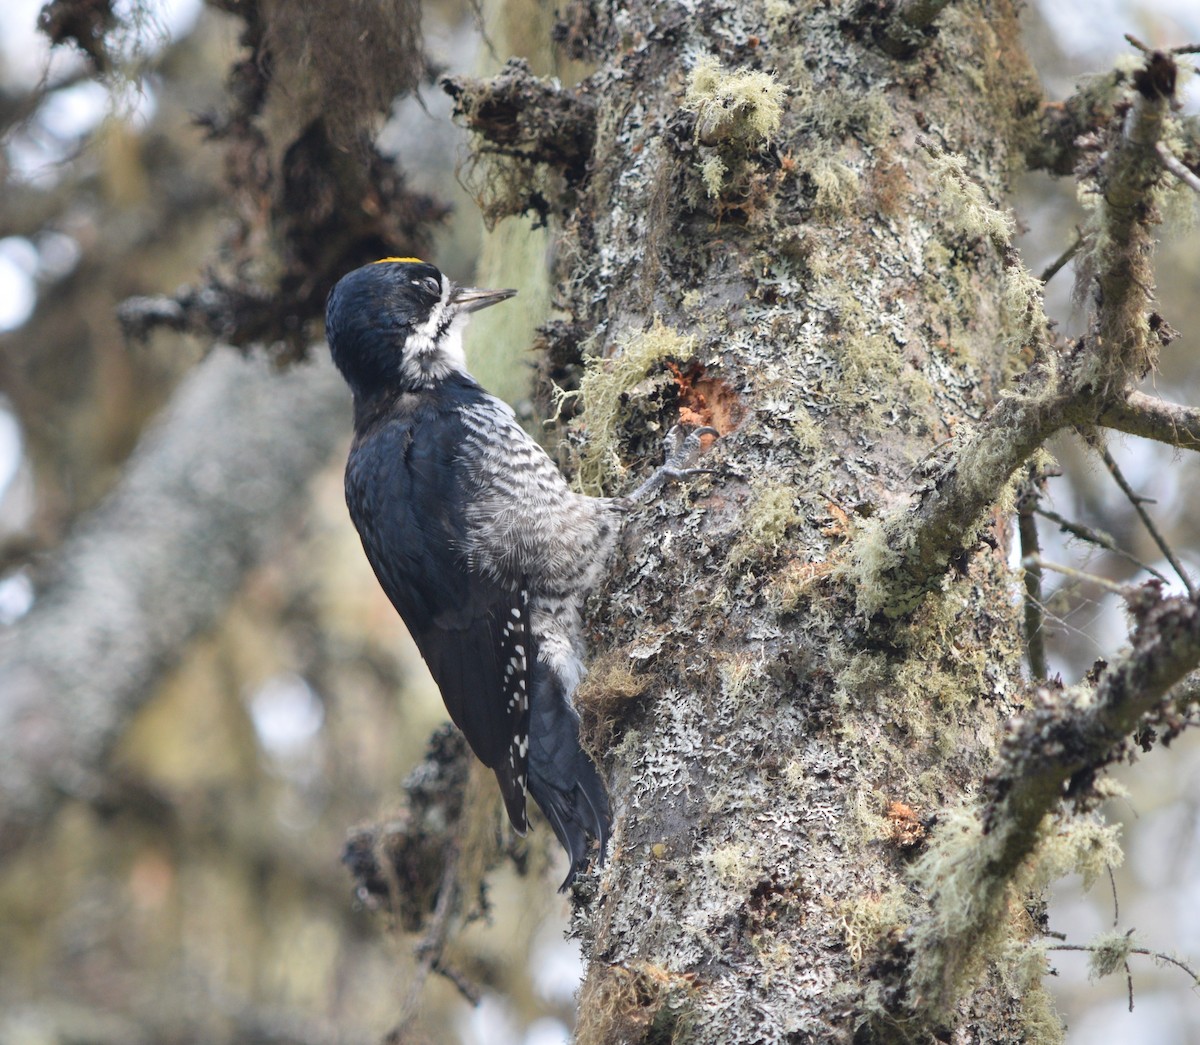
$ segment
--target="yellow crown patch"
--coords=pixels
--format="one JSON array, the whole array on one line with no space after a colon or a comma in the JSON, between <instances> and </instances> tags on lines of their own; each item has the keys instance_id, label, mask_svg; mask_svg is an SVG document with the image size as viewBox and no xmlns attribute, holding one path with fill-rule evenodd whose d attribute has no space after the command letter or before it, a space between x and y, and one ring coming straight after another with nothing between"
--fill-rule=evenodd
<instances>
[{"instance_id":1,"label":"yellow crown patch","mask_svg":"<svg viewBox=\"0 0 1200 1045\"><path fill-rule=\"evenodd\" d=\"M402 263L412 263L423 264L422 259L414 257L385 257L372 264L379 264L391 262Z\"/></svg>"}]
</instances>

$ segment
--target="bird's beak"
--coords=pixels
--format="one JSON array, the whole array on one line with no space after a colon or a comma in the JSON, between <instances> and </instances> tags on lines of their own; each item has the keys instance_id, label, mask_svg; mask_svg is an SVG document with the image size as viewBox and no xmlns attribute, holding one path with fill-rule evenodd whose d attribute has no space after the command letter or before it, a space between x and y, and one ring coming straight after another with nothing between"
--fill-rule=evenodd
<instances>
[{"instance_id":1,"label":"bird's beak","mask_svg":"<svg viewBox=\"0 0 1200 1045\"><path fill-rule=\"evenodd\" d=\"M455 286L450 295L450 302L456 306L459 311L468 312L473 312L490 306L512 297L518 292L514 289L493 290L469 287Z\"/></svg>"}]
</instances>

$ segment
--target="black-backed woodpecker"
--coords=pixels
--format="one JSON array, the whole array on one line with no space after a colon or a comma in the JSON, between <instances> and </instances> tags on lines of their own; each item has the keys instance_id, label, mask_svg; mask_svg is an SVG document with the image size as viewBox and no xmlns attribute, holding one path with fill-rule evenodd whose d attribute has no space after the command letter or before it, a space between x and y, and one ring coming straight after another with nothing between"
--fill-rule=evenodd
<instances>
[{"instance_id":1,"label":"black-backed woodpecker","mask_svg":"<svg viewBox=\"0 0 1200 1045\"><path fill-rule=\"evenodd\" d=\"M526 832L526 789L544 812L571 861L565 889L588 861L588 838L597 839L602 861L612 824L606 791L594 765L579 743L579 720L570 699L584 673L581 611L609 561L626 507L661 488L665 481L699 471L678 467L698 446L697 432L640 489L621 500L574 494L544 450L519 425L510 407L484 390L466 371L462 332L471 313L507 299L516 291L459 287L429 263L404 258L386 259L350 272L333 288L327 303L326 332L333 359L354 393L354 436L345 474L347 505L376 576L413 636L452 717L481 761L495 772L513 828Z\"/></svg>"}]
</instances>

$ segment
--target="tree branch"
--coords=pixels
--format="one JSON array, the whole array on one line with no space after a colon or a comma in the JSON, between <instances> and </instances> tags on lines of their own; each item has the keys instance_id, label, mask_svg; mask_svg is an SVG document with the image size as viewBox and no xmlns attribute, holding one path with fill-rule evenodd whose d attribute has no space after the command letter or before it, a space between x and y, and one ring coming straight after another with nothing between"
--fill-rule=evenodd
<instances>
[{"instance_id":1,"label":"tree branch","mask_svg":"<svg viewBox=\"0 0 1200 1045\"><path fill-rule=\"evenodd\" d=\"M1151 196L1163 173L1156 146L1161 139L1175 89L1177 70L1173 58L1155 51L1133 77L1135 89L1131 110L1111 138L1096 186L1102 199L1087 264L1079 267L1079 288L1092 287L1094 335L1089 340L1104 392L1124 390L1127 380L1142 377L1157 361L1157 347L1150 335L1147 312L1154 283L1151 225L1158 221Z\"/></svg>"},{"instance_id":2,"label":"tree branch","mask_svg":"<svg viewBox=\"0 0 1200 1045\"><path fill-rule=\"evenodd\" d=\"M1194 191L1200 193L1200 177L1170 152L1165 143L1161 141L1157 143L1156 150L1164 167Z\"/></svg>"},{"instance_id":3,"label":"tree branch","mask_svg":"<svg viewBox=\"0 0 1200 1045\"><path fill-rule=\"evenodd\" d=\"M1060 514L1037 505L1033 510L1037 514L1058 525L1061 531L1105 550L1124 559L1128 562L1166 583L1167 577L1149 564L1143 562L1119 546L1112 536L1100 530L1068 520Z\"/></svg>"},{"instance_id":4,"label":"tree branch","mask_svg":"<svg viewBox=\"0 0 1200 1045\"><path fill-rule=\"evenodd\" d=\"M1094 687L1085 684L1057 693L1043 687L1029 712L1012 723L1002 748L998 769L986 783L969 860L951 857L964 840L948 829L935 837L932 863L941 857L953 878L933 898L929 918L915 930L922 944L916 952L910 995L914 1007L928 1014L944 1012L954 1003L956 993L967 986L952 967L974 956L987 927L998 918L1014 875L1042 840L1041 823L1063 798L1085 793L1098 771L1118 755L1121 745L1146 715L1173 701L1172 688L1200 664L1200 606L1185 597L1159 598L1159 583L1150 581L1129 598L1136 622L1129 653L1106 669Z\"/></svg>"},{"instance_id":5,"label":"tree branch","mask_svg":"<svg viewBox=\"0 0 1200 1045\"><path fill-rule=\"evenodd\" d=\"M1109 403L1125 398L1130 381L1142 377L1157 360L1158 348L1175 333L1148 309L1153 286L1151 225L1157 220L1151 194L1163 172L1155 146L1161 136L1175 84L1175 63L1168 55L1155 51L1133 78L1134 91L1125 120L1111 130L1105 161L1096 178L1100 202L1088 252L1079 268L1078 286L1092 290L1091 331L1053 373L1029 375L1023 393L998 402L971 436L940 465L911 508L891 516L855 550L858 575L858 610L891 618L908 613L939 583L952 562L960 561L976 542L983 519L1015 472L1050 436L1063 427L1095 424ZM1049 389L1036 389L1035 381L1048 379ZM1005 246L993 232L996 248Z\"/></svg>"},{"instance_id":6,"label":"tree branch","mask_svg":"<svg viewBox=\"0 0 1200 1045\"><path fill-rule=\"evenodd\" d=\"M1018 502L1018 529L1024 576L1025 595L1024 606L1024 634L1031 677L1036 680L1045 678L1047 674L1042 592L1042 567L1037 560L1040 556L1040 547L1035 513L1039 496L1038 479L1031 476L1023 486Z\"/></svg>"},{"instance_id":7,"label":"tree branch","mask_svg":"<svg viewBox=\"0 0 1200 1045\"><path fill-rule=\"evenodd\" d=\"M105 757L115 739L190 638L214 622L246 573L277 540L281 522L304 503L307 477L329 457L344 428L348 412L340 379L327 362L278 374L264 360L248 360L218 349L187 378L162 418L144 438L117 490L62 547L55 580L27 616L0 638L0 859L50 816L65 795L97 795Z\"/></svg>"},{"instance_id":8,"label":"tree branch","mask_svg":"<svg viewBox=\"0 0 1200 1045\"><path fill-rule=\"evenodd\" d=\"M594 143L596 115L594 103L586 91L565 89L553 81L534 76L526 59L510 58L499 75L483 80L467 77L446 77L441 82L442 89L455 101L455 115L462 118L467 128L495 146L504 154L516 156L531 163L544 163L562 170L569 180L576 181L584 176Z\"/></svg>"},{"instance_id":9,"label":"tree branch","mask_svg":"<svg viewBox=\"0 0 1200 1045\"><path fill-rule=\"evenodd\" d=\"M1116 399L1106 404L1098 418L1100 424L1121 432L1154 440L1182 449L1200 450L1200 409L1183 405L1168 403L1147 394L1135 391L1124 398Z\"/></svg>"},{"instance_id":10,"label":"tree branch","mask_svg":"<svg viewBox=\"0 0 1200 1045\"><path fill-rule=\"evenodd\" d=\"M1191 580L1184 567L1144 506L1143 498L1139 497L1129 484L1109 450L1104 448L1102 458L1111 475L1129 501L1156 545L1173 568L1185 587L1189 595L1194 597L1196 593Z\"/></svg>"},{"instance_id":11,"label":"tree branch","mask_svg":"<svg viewBox=\"0 0 1200 1045\"><path fill-rule=\"evenodd\" d=\"M976 430L946 461L932 463L928 471L934 472L911 509L898 513L882 523L882 531L856 549L861 569L858 600L859 610L892 618L910 612L941 579L955 556L975 543L981 521L1012 475L1050 435L1067 425L1088 420L1090 403L1054 389L1040 396L1013 396L1002 400L987 415Z\"/></svg>"}]
</instances>

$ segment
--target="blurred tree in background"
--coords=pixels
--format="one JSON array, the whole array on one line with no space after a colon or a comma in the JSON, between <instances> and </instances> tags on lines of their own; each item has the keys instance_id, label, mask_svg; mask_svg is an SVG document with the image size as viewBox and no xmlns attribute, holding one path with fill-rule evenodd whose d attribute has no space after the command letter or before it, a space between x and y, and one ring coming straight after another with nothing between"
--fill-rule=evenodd
<instances>
[{"instance_id":1,"label":"blurred tree in background","mask_svg":"<svg viewBox=\"0 0 1200 1045\"><path fill-rule=\"evenodd\" d=\"M349 397L325 361L319 323L326 291L346 269L388 254L428 256L459 280L521 288L522 309L482 314L472 328L474 372L533 420L535 342L549 350L541 375L568 382L576 365L560 348L593 332L571 326L557 281L567 265L544 226L564 226L554 185L518 202L540 218L508 217L484 235L476 200L496 219L499 159L474 165L437 78L498 71L509 54L525 56L532 74L575 83L597 63L584 3L558 13L527 0L476 8L408 3L211 2L205 6L58 0L3 15L7 47L0 72L0 275L6 329L0 340L0 627L0 1042L372 1042L395 1030L399 1041L557 1042L573 1022L580 959L561 934L571 905L553 892L560 857L544 827L487 875L485 897L467 896L461 913L488 912L414 954L429 915L360 890L338 858L354 824L407 823L403 783L423 759L444 711L405 632L372 578L342 504L341 463L349 436ZM1200 908L1190 891L1144 900L1140 884L1164 888L1164 864L1184 879L1200 865L1191 735L1135 766L1115 817L1139 809L1131 860L1116 872L1122 919L1150 949L1200 952L1200 926L1172 913ZM1134 508L1079 439L1059 435L1052 448L1063 469L1041 506L1111 537L1126 556L1062 535L1042 516L1043 553L1117 585L1146 578L1139 561L1171 574ZM1072 683L1125 640L1119 602L1096 580L1045 577L1042 598L1049 668ZM1186 563L1196 543L1195 462L1168 447L1128 438L1110 450ZM1160 310L1186 337L1165 354L1154 387L1168 399L1194 402L1198 378L1192 345L1200 250L1171 213L1158 270ZM1082 220L1071 179L1037 174L1017 186L1025 262L1036 275L1069 246ZM1200 1027L1186 974L1142 960L1133 973L1158 1022L1128 1038L1187 1041ZM1074 74L1033 11L1030 47L1053 99L1072 94ZM1057 895L1076 944L1110 925L1108 891L1089 909L1073 883ZM1111 49L1125 28L1166 47L1198 34L1151 17L1105 27ZM474 775L468 784L493 859L504 846L495 799ZM1112 987L1125 1006L1121 975L1063 997L1074 1019ZM834 202L841 167L829 156L804 172ZM1069 268L1048 284L1048 312L1068 317ZM745 220L742 203L716 215L718 237ZM791 259L813 249L803 238L777 245ZM826 527L851 525L836 503ZM629 29L624 55L645 44ZM1170 787L1179 800L1155 811Z\"/></svg>"}]
</instances>

